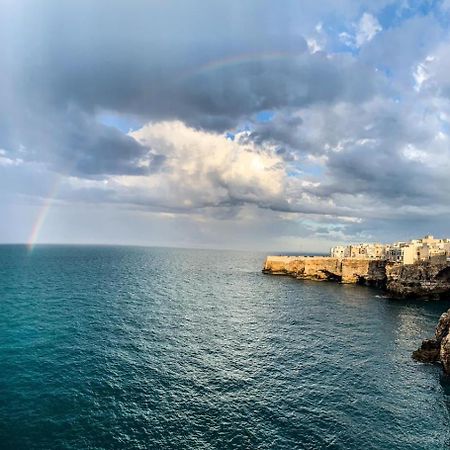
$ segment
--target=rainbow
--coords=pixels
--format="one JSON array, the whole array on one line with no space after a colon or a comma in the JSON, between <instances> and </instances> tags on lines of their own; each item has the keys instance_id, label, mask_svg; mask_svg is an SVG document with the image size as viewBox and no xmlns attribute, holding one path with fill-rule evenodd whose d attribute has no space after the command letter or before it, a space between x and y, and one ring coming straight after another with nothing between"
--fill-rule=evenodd
<instances>
[{"instance_id":1,"label":"rainbow","mask_svg":"<svg viewBox=\"0 0 450 450\"><path fill-rule=\"evenodd\" d=\"M212 60L198 66L196 66L182 73L177 79L177 81L183 81L197 75L219 70L227 67L256 62L292 60L297 58L304 54L304 52L294 52L278 51L276 52L244 53L242 54L229 56L224 58Z\"/></svg>"},{"instance_id":2,"label":"rainbow","mask_svg":"<svg viewBox=\"0 0 450 450\"><path fill-rule=\"evenodd\" d=\"M40 232L43 226L56 197L62 182L64 175L58 175L52 187L49 192L49 195L45 199L37 215L33 225L32 230L28 239L27 242L28 251L31 253L36 245Z\"/></svg>"},{"instance_id":3,"label":"rainbow","mask_svg":"<svg viewBox=\"0 0 450 450\"><path fill-rule=\"evenodd\" d=\"M192 77L210 72L216 71L228 67L255 62L294 60L304 54L304 52L289 52L277 51L275 52L245 53L234 55L219 59L211 60L203 64L191 68L184 72L175 79L179 82L183 82ZM46 220L57 195L64 176L61 173L57 178L48 195L38 213L27 242L29 252L32 252L38 240L39 235Z\"/></svg>"}]
</instances>

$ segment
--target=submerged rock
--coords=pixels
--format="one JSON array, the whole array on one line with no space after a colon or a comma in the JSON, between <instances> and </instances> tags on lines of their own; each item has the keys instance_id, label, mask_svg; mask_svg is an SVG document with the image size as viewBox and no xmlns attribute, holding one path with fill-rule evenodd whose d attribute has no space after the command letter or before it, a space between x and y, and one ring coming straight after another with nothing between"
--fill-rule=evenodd
<instances>
[{"instance_id":1,"label":"submerged rock","mask_svg":"<svg viewBox=\"0 0 450 450\"><path fill-rule=\"evenodd\" d=\"M441 315L433 338L423 340L421 347L412 354L413 358L418 361L429 363L441 361L445 374L450 375L450 310L450 309Z\"/></svg>"}]
</instances>

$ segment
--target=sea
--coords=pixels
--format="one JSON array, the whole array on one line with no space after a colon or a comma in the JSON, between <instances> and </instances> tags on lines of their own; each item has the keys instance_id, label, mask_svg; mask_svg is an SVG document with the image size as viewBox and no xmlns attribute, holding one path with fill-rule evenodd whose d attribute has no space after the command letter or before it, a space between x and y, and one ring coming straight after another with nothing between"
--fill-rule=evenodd
<instances>
[{"instance_id":1,"label":"sea","mask_svg":"<svg viewBox=\"0 0 450 450\"><path fill-rule=\"evenodd\" d=\"M450 445L450 385L439 366L416 363L410 356L424 338L432 336L440 314L450 307L450 301L396 300L385 297L381 291L357 285L305 281L261 274L264 253L133 247L81 246L38 246L0 245L0 449L317 449L448 449Z\"/></svg>"}]
</instances>

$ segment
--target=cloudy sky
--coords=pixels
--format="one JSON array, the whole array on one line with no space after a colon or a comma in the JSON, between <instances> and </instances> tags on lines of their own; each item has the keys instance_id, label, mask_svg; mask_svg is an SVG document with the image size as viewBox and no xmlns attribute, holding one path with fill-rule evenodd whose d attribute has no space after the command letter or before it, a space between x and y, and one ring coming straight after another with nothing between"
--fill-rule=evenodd
<instances>
[{"instance_id":1,"label":"cloudy sky","mask_svg":"<svg viewBox=\"0 0 450 450\"><path fill-rule=\"evenodd\" d=\"M0 0L0 242L109 243L272 250L325 251L334 243L373 240L385 242L432 233L439 236L450 236L450 1L318 0L126 0Z\"/></svg>"}]
</instances>

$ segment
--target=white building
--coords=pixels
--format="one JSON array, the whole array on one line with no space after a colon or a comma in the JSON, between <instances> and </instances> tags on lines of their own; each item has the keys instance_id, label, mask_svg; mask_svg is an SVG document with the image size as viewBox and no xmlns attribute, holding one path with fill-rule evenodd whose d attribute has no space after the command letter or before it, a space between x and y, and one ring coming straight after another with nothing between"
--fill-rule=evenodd
<instances>
[{"instance_id":1,"label":"white building","mask_svg":"<svg viewBox=\"0 0 450 450\"><path fill-rule=\"evenodd\" d=\"M331 248L330 255L333 257L342 259L343 258L368 259L385 259L386 246L378 243L361 243L359 244L353 244L346 246L338 246Z\"/></svg>"},{"instance_id":2,"label":"white building","mask_svg":"<svg viewBox=\"0 0 450 450\"><path fill-rule=\"evenodd\" d=\"M386 251L386 260L394 262L400 262L404 264L413 264L417 259L417 245L412 243L403 242L399 242L387 246Z\"/></svg>"},{"instance_id":3,"label":"white building","mask_svg":"<svg viewBox=\"0 0 450 450\"><path fill-rule=\"evenodd\" d=\"M385 260L407 264L413 264L418 261L436 260L438 259L445 260L450 257L450 239L435 239L432 235L428 235L423 238L404 242L398 242L391 244L365 243L333 247L330 252L330 256L341 259L344 258Z\"/></svg>"},{"instance_id":4,"label":"white building","mask_svg":"<svg viewBox=\"0 0 450 450\"><path fill-rule=\"evenodd\" d=\"M343 259L341 258L347 257L349 256L348 249L346 246L336 246L331 248L330 253L331 257L336 258Z\"/></svg>"}]
</instances>

